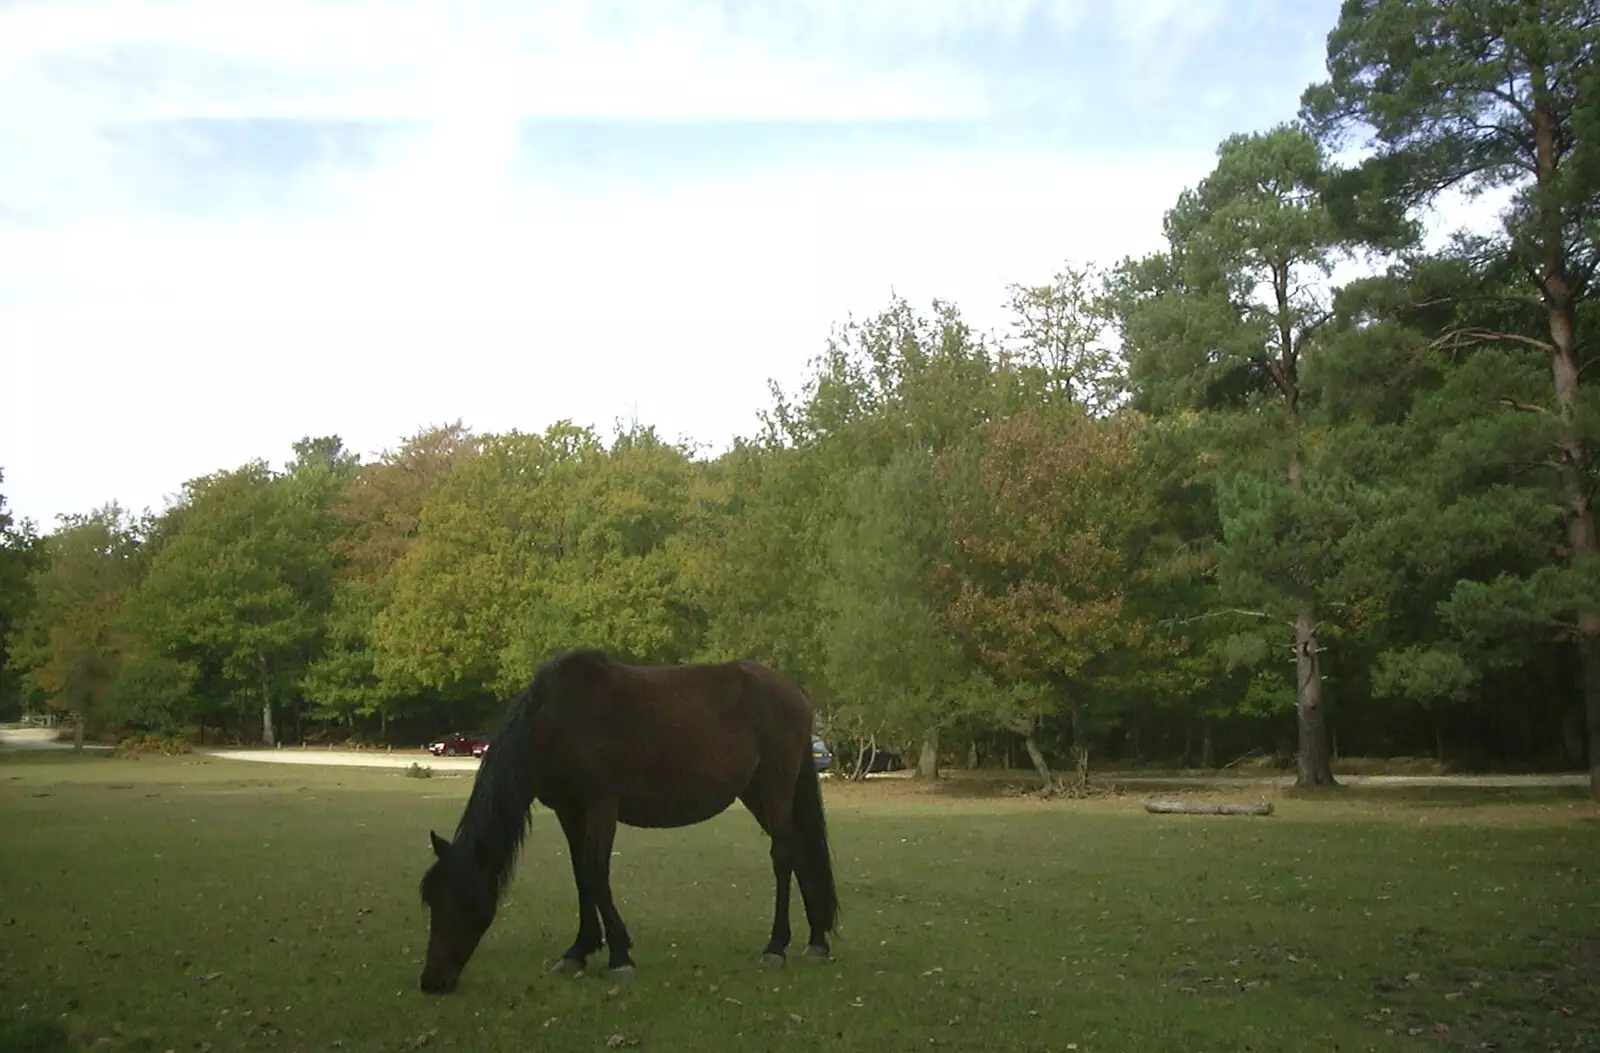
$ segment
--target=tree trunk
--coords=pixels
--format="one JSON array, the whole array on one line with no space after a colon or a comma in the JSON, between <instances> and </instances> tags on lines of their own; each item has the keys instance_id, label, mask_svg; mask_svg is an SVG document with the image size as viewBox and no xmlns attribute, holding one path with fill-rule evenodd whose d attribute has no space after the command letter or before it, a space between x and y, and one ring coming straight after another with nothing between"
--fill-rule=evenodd
<instances>
[{"instance_id":1,"label":"tree trunk","mask_svg":"<svg viewBox=\"0 0 1600 1053\"><path fill-rule=\"evenodd\" d=\"M872 766L875 762L878 751L875 734L860 746L854 770L851 777L852 781L864 781L871 770Z\"/></svg>"},{"instance_id":2,"label":"tree trunk","mask_svg":"<svg viewBox=\"0 0 1600 1053\"><path fill-rule=\"evenodd\" d=\"M262 681L262 704L263 742L265 746L270 747L275 745L275 739L273 721L273 710L270 691L270 680L267 660L265 655L261 655L259 659Z\"/></svg>"},{"instance_id":3,"label":"tree trunk","mask_svg":"<svg viewBox=\"0 0 1600 1053\"><path fill-rule=\"evenodd\" d=\"M1295 623L1295 652L1297 671L1297 786L1333 786L1326 716L1322 706L1322 685L1314 603L1303 598ZM1293 313L1290 302L1290 275L1288 266L1273 265L1273 282L1277 305L1278 357L1268 364L1284 402L1284 423L1292 446L1286 472L1289 489L1297 495L1304 491L1303 468L1300 450L1301 422L1299 415L1298 352L1293 333Z\"/></svg>"},{"instance_id":4,"label":"tree trunk","mask_svg":"<svg viewBox=\"0 0 1600 1053\"><path fill-rule=\"evenodd\" d=\"M1575 768L1582 767L1586 756L1585 727L1582 711L1578 710L1561 717L1560 724L1558 755L1564 765Z\"/></svg>"},{"instance_id":5,"label":"tree trunk","mask_svg":"<svg viewBox=\"0 0 1600 1053\"><path fill-rule=\"evenodd\" d=\"M969 740L967 764L967 770L976 770L979 766L979 754L976 738Z\"/></svg>"},{"instance_id":6,"label":"tree trunk","mask_svg":"<svg viewBox=\"0 0 1600 1053\"><path fill-rule=\"evenodd\" d=\"M379 737L381 742L387 744L387 717L386 710L379 709L380 725L380 735Z\"/></svg>"},{"instance_id":7,"label":"tree trunk","mask_svg":"<svg viewBox=\"0 0 1600 1053\"><path fill-rule=\"evenodd\" d=\"M85 715L80 713L76 715L74 735L74 749L81 752L84 746L86 731L86 720Z\"/></svg>"},{"instance_id":8,"label":"tree trunk","mask_svg":"<svg viewBox=\"0 0 1600 1053\"><path fill-rule=\"evenodd\" d=\"M1204 769L1211 769L1215 768L1214 757L1214 740L1212 723L1210 719L1202 719L1202 736L1200 766Z\"/></svg>"},{"instance_id":9,"label":"tree trunk","mask_svg":"<svg viewBox=\"0 0 1600 1053\"><path fill-rule=\"evenodd\" d=\"M1600 632L1580 636L1580 655L1582 662L1586 720L1588 733L1588 764L1590 772L1591 794L1600 801ZM1600 614L1586 614L1584 618L1600 620Z\"/></svg>"},{"instance_id":10,"label":"tree trunk","mask_svg":"<svg viewBox=\"0 0 1600 1053\"><path fill-rule=\"evenodd\" d=\"M1559 255L1553 264L1546 262L1544 288L1553 348L1551 358L1556 400L1562 423L1560 474L1566 505L1567 542L1573 564L1595 557L1597 547L1593 508L1588 491L1588 456L1577 418L1579 395L1578 357L1575 346L1575 309ZM1600 801L1600 610L1585 610L1577 612L1577 643L1588 738L1588 761L1592 795Z\"/></svg>"},{"instance_id":11,"label":"tree trunk","mask_svg":"<svg viewBox=\"0 0 1600 1053\"><path fill-rule=\"evenodd\" d=\"M1298 718L1297 787L1324 787L1337 785L1332 773L1326 717L1322 704L1322 679L1320 674L1315 612L1311 603L1302 603L1295 625L1295 646L1297 670L1297 714Z\"/></svg>"},{"instance_id":12,"label":"tree trunk","mask_svg":"<svg viewBox=\"0 0 1600 1053\"><path fill-rule=\"evenodd\" d=\"M1055 786L1053 776L1041 752L1037 746L1031 730L1024 736L1024 747L1041 779L1041 789L1047 793Z\"/></svg>"},{"instance_id":13,"label":"tree trunk","mask_svg":"<svg viewBox=\"0 0 1600 1053\"><path fill-rule=\"evenodd\" d=\"M1530 70L1534 106L1531 114L1538 196L1541 261L1539 285L1547 315L1554 394L1560 421L1560 476L1567 503L1566 514L1570 558L1575 564L1593 557L1597 548L1593 509L1589 496L1588 454L1579 419L1579 365L1573 280L1567 269L1566 218L1558 198L1558 123L1554 116L1547 70L1536 62ZM1577 645L1581 668L1592 796L1600 800L1600 610L1577 611Z\"/></svg>"},{"instance_id":14,"label":"tree trunk","mask_svg":"<svg viewBox=\"0 0 1600 1053\"><path fill-rule=\"evenodd\" d=\"M917 772L919 778L937 779L939 775L938 768L938 729L933 729L926 733L922 743Z\"/></svg>"}]
</instances>

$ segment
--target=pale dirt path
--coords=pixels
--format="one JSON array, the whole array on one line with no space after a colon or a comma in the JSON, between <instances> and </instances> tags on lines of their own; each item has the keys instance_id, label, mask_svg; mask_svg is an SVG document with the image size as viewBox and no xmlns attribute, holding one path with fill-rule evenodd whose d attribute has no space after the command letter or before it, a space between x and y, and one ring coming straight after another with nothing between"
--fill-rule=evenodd
<instances>
[{"instance_id":1,"label":"pale dirt path","mask_svg":"<svg viewBox=\"0 0 1600 1053\"><path fill-rule=\"evenodd\" d=\"M1452 786L1494 788L1522 788L1588 786L1589 776L1579 773L1520 775L1379 775L1335 774L1339 785L1395 787ZM1143 775L1136 773L1093 773L1092 778L1100 783L1112 782L1122 785L1181 786L1190 784L1230 788L1270 787L1282 789L1293 788L1294 775L1249 777L1198 773L1194 775Z\"/></svg>"},{"instance_id":2,"label":"pale dirt path","mask_svg":"<svg viewBox=\"0 0 1600 1053\"><path fill-rule=\"evenodd\" d=\"M73 742L56 742L55 737L59 729L26 727L28 728L0 728L0 749L8 748L22 750L46 750L73 749ZM112 747L86 743L84 749L106 750Z\"/></svg>"},{"instance_id":3,"label":"pale dirt path","mask_svg":"<svg viewBox=\"0 0 1600 1053\"><path fill-rule=\"evenodd\" d=\"M397 752L342 750L291 747L280 749L227 749L203 747L195 750L196 754L223 759L265 763L406 769L414 763L437 770L476 772L481 761L471 757L435 757L419 751Z\"/></svg>"},{"instance_id":4,"label":"pale dirt path","mask_svg":"<svg viewBox=\"0 0 1600 1053\"><path fill-rule=\"evenodd\" d=\"M390 754L365 751L287 748L274 750L258 749L204 749L196 751L214 757L258 762L390 768L407 768L414 762L440 770L477 771L481 761L474 758L434 757L415 752ZM1589 777L1581 773L1523 775L1338 775L1339 783L1350 786L1454 786L1494 788L1521 788L1587 786ZM1206 774L1149 774L1107 772L1093 776L1098 782L1132 786L1173 786L1200 785L1227 788L1275 787L1287 788L1293 785L1293 776L1247 776ZM910 777L908 772L874 774L873 780Z\"/></svg>"},{"instance_id":5,"label":"pale dirt path","mask_svg":"<svg viewBox=\"0 0 1600 1053\"><path fill-rule=\"evenodd\" d=\"M479 759L468 757L434 757L420 751L395 752L289 748L277 749L201 748L194 753L221 759L266 763L404 769L415 763L443 771L475 772L480 766ZM1575 787L1588 785L1588 776L1582 773L1524 775L1337 775L1340 784L1351 786L1397 787L1451 786L1497 788ZM1207 774L1150 774L1107 772L1094 775L1096 781L1131 787L1167 787L1200 786L1235 789L1292 787L1293 776L1250 776ZM0 748L38 750L71 749L73 744L54 741L55 728L0 729ZM874 780L910 777L908 772L873 775ZM99 750L106 746L85 746Z\"/></svg>"}]
</instances>

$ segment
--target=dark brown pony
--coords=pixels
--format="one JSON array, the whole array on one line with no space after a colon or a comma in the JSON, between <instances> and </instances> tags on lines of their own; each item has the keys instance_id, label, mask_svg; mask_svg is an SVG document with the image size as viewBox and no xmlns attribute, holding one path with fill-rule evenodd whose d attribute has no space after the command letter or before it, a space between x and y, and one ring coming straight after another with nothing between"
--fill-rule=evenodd
<instances>
[{"instance_id":1,"label":"dark brown pony","mask_svg":"<svg viewBox=\"0 0 1600 1053\"><path fill-rule=\"evenodd\" d=\"M428 993L450 992L496 913L537 800L554 811L567 838L577 891L579 923L576 939L555 964L557 971L582 971L589 955L606 945L612 974L631 972L630 937L612 899L609 872L616 825L663 828L692 825L718 816L738 797L770 836L776 895L771 934L762 957L763 964L782 965L791 937L789 917L791 876L798 878L810 931L806 955L828 956L837 903L818 776L811 756L812 710L801 690L754 661L650 667L622 664L595 650L576 650L548 660L511 705L486 754L452 842L430 831L435 860L421 881L421 896L431 911L429 945L419 985Z\"/></svg>"}]
</instances>

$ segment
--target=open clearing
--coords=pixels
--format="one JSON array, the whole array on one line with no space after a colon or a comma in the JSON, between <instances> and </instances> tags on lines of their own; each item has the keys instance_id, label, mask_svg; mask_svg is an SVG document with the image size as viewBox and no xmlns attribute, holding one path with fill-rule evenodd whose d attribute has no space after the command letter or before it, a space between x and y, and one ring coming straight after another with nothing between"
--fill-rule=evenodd
<instances>
[{"instance_id":1,"label":"open clearing","mask_svg":"<svg viewBox=\"0 0 1600 1053\"><path fill-rule=\"evenodd\" d=\"M931 793L901 780L827 786L844 917L835 963L796 961L776 974L754 967L769 924L771 882L763 838L741 810L690 831L620 831L613 878L637 944L638 976L619 988L600 975L569 981L543 971L575 930L574 897L564 844L550 814L539 809L508 901L452 997L424 998L415 987L427 925L415 888L428 859L427 830L451 831L470 785L470 772L415 779L389 769L246 765L210 757L128 760L51 750L0 753L0 1048L165 1050L700 1049L1207 1051L1600 1049L1600 812L1578 787L1355 789L1317 800L1270 792L1278 813L1268 819L1145 815L1142 796L1074 803Z\"/></svg>"}]
</instances>

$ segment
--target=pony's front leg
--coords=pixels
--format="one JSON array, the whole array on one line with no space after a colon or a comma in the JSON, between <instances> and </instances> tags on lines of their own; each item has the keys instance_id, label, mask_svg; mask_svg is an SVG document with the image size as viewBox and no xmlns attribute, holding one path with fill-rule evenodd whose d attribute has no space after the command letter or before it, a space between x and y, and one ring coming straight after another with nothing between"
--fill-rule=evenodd
<instances>
[{"instance_id":1,"label":"pony's front leg","mask_svg":"<svg viewBox=\"0 0 1600 1053\"><path fill-rule=\"evenodd\" d=\"M580 974L586 967L587 957L602 946L602 931L594 893L585 856L585 826L582 814L575 809L563 807L556 811L569 846L569 852L578 899L579 917L579 930L573 943L552 966L554 972Z\"/></svg>"},{"instance_id":2,"label":"pony's front leg","mask_svg":"<svg viewBox=\"0 0 1600 1053\"><path fill-rule=\"evenodd\" d=\"M585 812L586 852L591 890L604 927L605 942L609 950L608 971L620 977L631 975L634 965L630 955L631 939L613 900L610 884L610 865L617 821L617 806L612 802L607 804L591 804Z\"/></svg>"}]
</instances>

